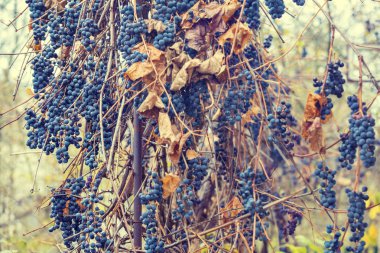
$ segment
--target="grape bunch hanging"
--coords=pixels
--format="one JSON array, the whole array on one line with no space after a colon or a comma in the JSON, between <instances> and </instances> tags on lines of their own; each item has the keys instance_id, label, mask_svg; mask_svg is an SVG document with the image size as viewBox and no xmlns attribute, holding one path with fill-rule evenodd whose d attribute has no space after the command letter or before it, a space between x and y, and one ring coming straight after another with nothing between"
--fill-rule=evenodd
<instances>
[{"instance_id":1,"label":"grape bunch hanging","mask_svg":"<svg viewBox=\"0 0 380 253\"><path fill-rule=\"evenodd\" d=\"M333 102L331 95L341 98L345 81L340 69L345 65L340 61L328 63L325 80L314 79L315 92L309 94L302 125L294 116L289 98L289 89L281 79L274 63L270 61L268 51L275 39L272 35L261 34L261 24L264 18L280 19L286 12L285 2L281 0L176 1L172 0L137 1L82 1L78 0L58 1L26 0L30 13L30 26L32 37L29 48L36 53L32 61L34 104L25 113L28 147L56 157L57 162L66 168L68 176L63 183L52 190L50 203L53 222L50 232L60 230L63 244L69 251L100 252L133 251L135 247L144 252L188 252L195 246L194 241L212 252L221 252L226 244L244 252L260 241L266 244L271 241L270 228L277 226L280 232L278 245L286 244L301 222L305 209L288 201L297 194L284 193L281 184L272 184L278 172L286 167L286 161L294 161L294 154L301 150L302 138L311 143L311 152L324 150L319 132L332 116ZM352 168L358 148L364 167L374 166L374 120L356 97L352 95L348 100L352 113L349 132L342 135L340 167ZM335 177L336 171L319 162L314 176L320 187L320 196L315 195L318 205L327 213L336 208ZM359 207L353 206L353 201L364 201L366 194L348 190L350 205L348 212L353 241L361 244L347 249L360 253L363 247L363 203ZM334 231L334 239L326 242L326 249L330 252L341 246L339 229L328 228L329 235ZM136 169L142 171L142 185L135 185ZM136 135L142 142L141 150L136 151ZM141 152L141 167L136 167L135 162ZM133 216L142 209L141 216L136 220ZM293 0L296 5L302 6L306 2ZM308 187L303 187L299 193L309 192ZM294 174L296 163L290 166ZM262 15L265 10L270 16Z\"/></svg>"}]
</instances>

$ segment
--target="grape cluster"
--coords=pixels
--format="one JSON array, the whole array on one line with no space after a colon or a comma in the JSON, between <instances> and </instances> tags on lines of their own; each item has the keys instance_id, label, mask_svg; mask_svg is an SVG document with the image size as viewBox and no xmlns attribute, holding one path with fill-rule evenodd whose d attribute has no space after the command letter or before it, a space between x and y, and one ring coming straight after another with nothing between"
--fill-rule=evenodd
<instances>
[{"instance_id":1,"label":"grape cluster","mask_svg":"<svg viewBox=\"0 0 380 253\"><path fill-rule=\"evenodd\" d=\"M324 252L328 253L332 253L339 252L340 247L342 246L342 242L340 240L341 235L342 235L340 231L337 231L334 235L332 239L329 241L325 241L324 244L325 251ZM328 234L332 234L333 232L333 226L329 225L326 228L326 230ZM342 231L345 231L345 229L343 226Z\"/></svg>"},{"instance_id":2,"label":"grape cluster","mask_svg":"<svg viewBox=\"0 0 380 253\"><path fill-rule=\"evenodd\" d=\"M333 106L332 99L328 96L333 95L339 98L341 98L344 91L343 84L346 82L339 68L343 67L344 63L340 61L334 62L330 62L328 65L328 70L326 82L323 87L323 81L319 80L316 78L313 79L313 86L318 89L314 92L317 94L321 94L323 93L326 98L326 102L321 106L320 110L321 116L320 114L322 120L326 120L331 113Z\"/></svg>"},{"instance_id":3,"label":"grape cluster","mask_svg":"<svg viewBox=\"0 0 380 253\"><path fill-rule=\"evenodd\" d=\"M339 160L341 167L344 167L348 169L351 169L356 157L356 152L357 148L360 148L360 158L363 162L363 165L367 168L374 166L376 161L375 152L375 130L374 132L375 120L369 115L367 115L367 108L363 102L363 115L358 114L359 110L359 99L355 96L349 96L348 99L348 104L351 109L351 116L349 120L349 126L350 132L346 134L341 135L342 139L342 143L339 148L340 154Z\"/></svg>"},{"instance_id":4,"label":"grape cluster","mask_svg":"<svg viewBox=\"0 0 380 253\"><path fill-rule=\"evenodd\" d=\"M357 192L349 190L351 189L346 189L347 197L348 195L349 204L347 216L348 216L348 220L350 227L351 235L349 238L350 242L356 243L354 247L350 246L346 248L348 252L352 252L359 253L364 252L365 241L360 240L363 238L365 230L368 226L368 223L364 222L364 215L366 208L365 201L369 199L365 192L367 191L367 187L363 187L362 192Z\"/></svg>"},{"instance_id":5,"label":"grape cluster","mask_svg":"<svg viewBox=\"0 0 380 253\"><path fill-rule=\"evenodd\" d=\"M260 25L260 11L259 0L246 0L246 4L244 10L244 15L246 16L246 20L248 24L248 25L251 29L255 29L255 30L259 29Z\"/></svg>"},{"instance_id":6,"label":"grape cluster","mask_svg":"<svg viewBox=\"0 0 380 253\"><path fill-rule=\"evenodd\" d=\"M254 193L253 191L253 187L261 188L267 179L263 172L256 172L250 167L240 173L239 177L238 188L238 193L242 201L244 208L244 213L251 213L251 221L253 221L256 215L262 219L268 216L269 212L264 209L264 206L269 199L268 199L267 195ZM263 227L259 221L256 225L256 238L264 239L263 232ZM246 226L252 228L252 225L248 225ZM251 235L252 231L248 234Z\"/></svg>"},{"instance_id":7,"label":"grape cluster","mask_svg":"<svg viewBox=\"0 0 380 253\"><path fill-rule=\"evenodd\" d=\"M161 95L161 99L164 104L166 109L169 113L169 117L174 118L175 116L175 111L178 115L179 114L184 111L186 107L185 103L185 99L181 91L171 91L170 88L171 83L167 83L165 86L167 92L165 92ZM169 105L169 99L166 93L170 94L169 95L171 99L171 105Z\"/></svg>"},{"instance_id":8,"label":"grape cluster","mask_svg":"<svg viewBox=\"0 0 380 253\"><path fill-rule=\"evenodd\" d=\"M273 134L269 139L274 142L280 141L288 151L292 150L294 148L295 144L300 142L300 136L297 134L291 132L289 128L297 125L296 119L292 116L291 111L291 104L281 100L281 104L276 108L276 115L268 114L267 121L268 119L268 127L272 130Z\"/></svg>"},{"instance_id":9,"label":"grape cluster","mask_svg":"<svg viewBox=\"0 0 380 253\"><path fill-rule=\"evenodd\" d=\"M285 5L283 0L265 0L265 3L266 5L269 9L269 13L273 19L278 19L282 17L282 16L285 12Z\"/></svg>"},{"instance_id":10,"label":"grape cluster","mask_svg":"<svg viewBox=\"0 0 380 253\"><path fill-rule=\"evenodd\" d=\"M190 220L193 214L194 214L193 209L194 205L198 204L199 200L196 195L195 192L194 188L191 184L192 180L188 178L185 178L180 184L176 191L178 197L176 200L177 207L172 211L172 216L173 220L177 222L181 220L181 218L185 218L186 221L190 222Z\"/></svg>"},{"instance_id":11,"label":"grape cluster","mask_svg":"<svg viewBox=\"0 0 380 253\"><path fill-rule=\"evenodd\" d=\"M80 24L80 28L78 30L79 37L81 40L82 45L84 46L87 51L91 51L95 46L95 40L91 37L95 37L99 32L98 26L97 25L93 19L85 19L81 20Z\"/></svg>"},{"instance_id":12,"label":"grape cluster","mask_svg":"<svg viewBox=\"0 0 380 253\"><path fill-rule=\"evenodd\" d=\"M333 95L338 96L336 97L341 98L344 91L344 89L343 85L345 82L343 75L339 69L343 67L344 63L340 60L336 62L330 62L328 65L328 72L326 81L323 92L326 96ZM314 85L314 87L317 87L316 93L319 94L322 92L323 82L319 80L316 78L313 79Z\"/></svg>"},{"instance_id":13,"label":"grape cluster","mask_svg":"<svg viewBox=\"0 0 380 253\"><path fill-rule=\"evenodd\" d=\"M77 0L70 0L66 5L65 10L63 16L63 25L61 28L60 32L62 43L64 46L69 47L73 46L79 24L79 20L82 7L81 1Z\"/></svg>"},{"instance_id":14,"label":"grape cluster","mask_svg":"<svg viewBox=\"0 0 380 253\"><path fill-rule=\"evenodd\" d=\"M293 2L299 6L303 6L305 4L305 0L293 0Z\"/></svg>"},{"instance_id":15,"label":"grape cluster","mask_svg":"<svg viewBox=\"0 0 380 253\"><path fill-rule=\"evenodd\" d=\"M159 20L163 22L170 20L172 16L176 15L176 13L181 14L189 10L196 2L195 0L186 1L166 0L156 0L154 6L155 11L153 14L153 19L155 19Z\"/></svg>"},{"instance_id":16,"label":"grape cluster","mask_svg":"<svg viewBox=\"0 0 380 253\"><path fill-rule=\"evenodd\" d=\"M184 88L182 92L182 96L187 99L184 100L185 104L185 113L189 116L194 120L192 124L193 128L197 128L201 126L203 121L203 114L204 116L202 104L204 105L209 101L210 97L207 86L206 80L203 79L197 82L188 85Z\"/></svg>"},{"instance_id":17,"label":"grape cluster","mask_svg":"<svg viewBox=\"0 0 380 253\"><path fill-rule=\"evenodd\" d=\"M160 202L162 199L162 194L163 192L162 187L162 183L160 180L157 172L152 172L150 169L147 173L147 176L151 178L148 181L148 192L145 194L140 194L141 203L146 206L146 211L142 214L140 218L142 222L146 227L146 232L147 236L146 240L145 247L146 252L153 253L157 253L164 252L164 241L157 239L157 232L158 234L157 228L158 224L156 218L156 208L155 202Z\"/></svg>"},{"instance_id":18,"label":"grape cluster","mask_svg":"<svg viewBox=\"0 0 380 253\"><path fill-rule=\"evenodd\" d=\"M264 48L270 48L272 43L273 37L274 36L270 35L264 39L264 44L263 42Z\"/></svg>"},{"instance_id":19,"label":"grape cluster","mask_svg":"<svg viewBox=\"0 0 380 253\"><path fill-rule=\"evenodd\" d=\"M302 217L302 213L298 210L291 209L281 204L276 207L275 211L276 221L279 231L279 239L288 242L289 238L288 237L292 235L294 235L297 225L301 223Z\"/></svg>"},{"instance_id":20,"label":"grape cluster","mask_svg":"<svg viewBox=\"0 0 380 253\"><path fill-rule=\"evenodd\" d=\"M50 233L58 229L62 230L62 236L66 247L73 250L74 248L76 242L84 252L88 253L97 252L100 250L107 250L104 252L111 252L112 240L107 239L107 234L102 229L102 216L105 213L97 206L94 205L104 198L102 195L98 195L96 193L104 173L104 171L100 171L97 175L92 188L91 185L92 178L90 175L87 179L87 183L82 177L68 179L63 187L57 190L52 189L53 195L51 202L52 207L50 217L54 218L55 224L49 229ZM89 192L89 197L86 196L86 192Z\"/></svg>"},{"instance_id":21,"label":"grape cluster","mask_svg":"<svg viewBox=\"0 0 380 253\"><path fill-rule=\"evenodd\" d=\"M314 175L318 178L322 180L320 183L321 188L319 191L321 198L321 203L325 208L334 209L336 206L336 193L333 189L336 183L335 176L337 171L329 169L327 166L322 163L318 163L316 170L315 169Z\"/></svg>"},{"instance_id":22,"label":"grape cluster","mask_svg":"<svg viewBox=\"0 0 380 253\"><path fill-rule=\"evenodd\" d=\"M123 8L121 12L122 16L120 23L121 24L120 31L117 42L119 49L122 53L123 58L126 60L127 66L132 64L146 59L148 55L135 51L131 49L140 42L142 41L141 36L147 33L147 27L146 23L142 20L134 21L134 11L133 6L128 5Z\"/></svg>"},{"instance_id":23,"label":"grape cluster","mask_svg":"<svg viewBox=\"0 0 380 253\"><path fill-rule=\"evenodd\" d=\"M46 20L42 17L45 13L46 8L43 0L26 0L26 4L28 5L30 12L30 20L33 33L34 44L38 46L41 42L41 41L45 40L45 37L47 29Z\"/></svg>"}]
</instances>

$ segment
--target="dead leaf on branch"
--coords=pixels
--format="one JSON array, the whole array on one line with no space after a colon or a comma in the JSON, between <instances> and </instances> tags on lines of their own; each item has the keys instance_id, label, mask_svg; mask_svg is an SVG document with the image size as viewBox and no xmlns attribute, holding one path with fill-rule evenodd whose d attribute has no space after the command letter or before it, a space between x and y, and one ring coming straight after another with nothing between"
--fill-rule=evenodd
<instances>
[{"instance_id":1,"label":"dead leaf on branch","mask_svg":"<svg viewBox=\"0 0 380 253\"><path fill-rule=\"evenodd\" d=\"M223 65L224 61L224 55L222 51L220 50L218 50L214 55L203 62L200 65L197 69L197 72L204 74L208 74L212 75L217 74L219 73Z\"/></svg>"},{"instance_id":2,"label":"dead leaf on branch","mask_svg":"<svg viewBox=\"0 0 380 253\"><path fill-rule=\"evenodd\" d=\"M183 147L186 141L191 135L191 133L190 132L186 132L188 133L182 135L178 135L179 139L178 137L177 140L171 143L168 150L168 155L170 159L174 165L178 164L180 157L181 156Z\"/></svg>"},{"instance_id":3,"label":"dead leaf on branch","mask_svg":"<svg viewBox=\"0 0 380 253\"><path fill-rule=\"evenodd\" d=\"M172 128L172 125L168 113L164 112L159 112L158 121L158 122L160 137L165 139L169 141L171 143L175 141L176 140L176 136Z\"/></svg>"},{"instance_id":4,"label":"dead leaf on branch","mask_svg":"<svg viewBox=\"0 0 380 253\"><path fill-rule=\"evenodd\" d=\"M128 78L133 81L146 76L150 74L154 71L152 64L148 62L137 62L133 64L127 69L127 70L124 75L124 77Z\"/></svg>"},{"instance_id":5,"label":"dead leaf on branch","mask_svg":"<svg viewBox=\"0 0 380 253\"><path fill-rule=\"evenodd\" d=\"M229 201L225 207L221 209L222 215L222 217L226 220L228 220L237 217L237 216L244 208L238 197L234 196L231 201Z\"/></svg>"},{"instance_id":6,"label":"dead leaf on branch","mask_svg":"<svg viewBox=\"0 0 380 253\"><path fill-rule=\"evenodd\" d=\"M192 75L195 70L195 68L199 66L201 63L201 61L200 60L195 58L196 59L192 59L184 64L184 65L179 71L175 77L170 88L171 90L176 91L177 91L184 87L190 80Z\"/></svg>"},{"instance_id":7,"label":"dead leaf on branch","mask_svg":"<svg viewBox=\"0 0 380 253\"><path fill-rule=\"evenodd\" d=\"M190 149L186 151L186 157L188 160L192 160L199 157L200 155L194 150L190 150Z\"/></svg>"},{"instance_id":8,"label":"dead leaf on branch","mask_svg":"<svg viewBox=\"0 0 380 253\"><path fill-rule=\"evenodd\" d=\"M160 110L165 108L165 106L162 101L160 97L153 91L149 91L147 96L138 109L138 112L143 115L148 117L157 116L157 115Z\"/></svg>"},{"instance_id":9,"label":"dead leaf on branch","mask_svg":"<svg viewBox=\"0 0 380 253\"><path fill-rule=\"evenodd\" d=\"M207 38L211 36L210 29L208 22L204 21L199 21L198 23L194 25L191 29L186 30L185 35L185 39L188 43L187 42L188 47L189 47L198 51L200 51L205 48L208 48L210 39Z\"/></svg>"},{"instance_id":10,"label":"dead leaf on branch","mask_svg":"<svg viewBox=\"0 0 380 253\"><path fill-rule=\"evenodd\" d=\"M163 177L161 180L163 184L163 198L165 199L167 198L175 192L179 185L181 180L180 181L180 177L171 173Z\"/></svg>"},{"instance_id":11,"label":"dead leaf on branch","mask_svg":"<svg viewBox=\"0 0 380 253\"><path fill-rule=\"evenodd\" d=\"M302 134L303 138L309 142L311 150L318 152L324 147L324 139L322 125L321 119L319 117L315 118L311 124L308 122L304 122L303 126L302 127Z\"/></svg>"},{"instance_id":12,"label":"dead leaf on branch","mask_svg":"<svg viewBox=\"0 0 380 253\"><path fill-rule=\"evenodd\" d=\"M67 0L44 0L44 4L46 8L46 9L55 8L56 8L58 12L60 12L64 10L67 3Z\"/></svg>"},{"instance_id":13,"label":"dead leaf on branch","mask_svg":"<svg viewBox=\"0 0 380 253\"><path fill-rule=\"evenodd\" d=\"M146 22L148 32L151 33L153 31L157 31L158 33L162 33L166 28L166 27L162 21L153 19L149 19L145 20L145 24Z\"/></svg>"},{"instance_id":14,"label":"dead leaf on branch","mask_svg":"<svg viewBox=\"0 0 380 253\"><path fill-rule=\"evenodd\" d=\"M245 48L252 38L252 32L246 24L240 23L236 23L231 26L227 32L220 36L219 40L219 44L223 46L226 42L230 42L233 45L234 37L235 39L235 44L233 49L234 53L238 54L242 52ZM235 37L235 33L236 35L236 39Z\"/></svg>"}]
</instances>

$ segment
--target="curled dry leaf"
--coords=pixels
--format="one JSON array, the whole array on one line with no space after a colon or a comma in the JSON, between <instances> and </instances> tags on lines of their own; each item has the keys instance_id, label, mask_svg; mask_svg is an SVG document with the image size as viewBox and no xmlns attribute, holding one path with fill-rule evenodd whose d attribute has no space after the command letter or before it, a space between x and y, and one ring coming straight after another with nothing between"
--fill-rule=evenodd
<instances>
[{"instance_id":1,"label":"curled dry leaf","mask_svg":"<svg viewBox=\"0 0 380 253\"><path fill-rule=\"evenodd\" d=\"M138 112L143 115L149 117L157 116L160 110L165 108L165 106L162 101L160 97L153 91L149 91L147 96L138 109Z\"/></svg>"},{"instance_id":2,"label":"curled dry leaf","mask_svg":"<svg viewBox=\"0 0 380 253\"><path fill-rule=\"evenodd\" d=\"M162 33L166 28L166 27L162 21L153 19L149 19L145 20L145 24L146 22L148 32L151 33L153 31L157 31L158 33Z\"/></svg>"},{"instance_id":3,"label":"curled dry leaf","mask_svg":"<svg viewBox=\"0 0 380 253\"><path fill-rule=\"evenodd\" d=\"M252 38L252 32L247 25L239 22L237 22L231 26L227 32L220 36L219 40L219 44L223 46L226 42L230 42L233 45L234 37L235 39L235 44L233 49L234 53L238 54L242 52ZM236 35L236 39L235 37L235 33Z\"/></svg>"},{"instance_id":4,"label":"curled dry leaf","mask_svg":"<svg viewBox=\"0 0 380 253\"><path fill-rule=\"evenodd\" d=\"M201 63L197 69L197 72L204 74L210 74L212 75L217 74L219 73L224 62L224 55L222 51L220 50L218 50L214 55L203 62Z\"/></svg>"},{"instance_id":5,"label":"curled dry leaf","mask_svg":"<svg viewBox=\"0 0 380 253\"><path fill-rule=\"evenodd\" d=\"M311 124L308 122L304 122L303 126L302 127L302 134L303 138L307 140L310 144L310 146L311 150L319 152L324 145L324 139L322 125L321 119L319 117L315 118Z\"/></svg>"},{"instance_id":6,"label":"curled dry leaf","mask_svg":"<svg viewBox=\"0 0 380 253\"><path fill-rule=\"evenodd\" d=\"M170 88L171 90L176 91L177 91L184 87L189 81L196 67L198 67L201 63L201 61L199 59L195 58L196 59L192 59L184 64L175 77Z\"/></svg>"},{"instance_id":7,"label":"curled dry leaf","mask_svg":"<svg viewBox=\"0 0 380 253\"><path fill-rule=\"evenodd\" d=\"M159 112L158 121L158 125L159 129L160 137L167 140L170 143L176 141L176 136L174 132L173 131L171 122L168 113L164 112Z\"/></svg>"},{"instance_id":8,"label":"curled dry leaf","mask_svg":"<svg viewBox=\"0 0 380 253\"><path fill-rule=\"evenodd\" d=\"M209 44L208 43L210 40L207 38L211 36L210 33L210 28L207 22L205 21L199 21L198 23L194 25L191 29L186 30L185 35L185 39L188 41L187 46L198 51L200 51L203 49L208 48Z\"/></svg>"},{"instance_id":9,"label":"curled dry leaf","mask_svg":"<svg viewBox=\"0 0 380 253\"><path fill-rule=\"evenodd\" d=\"M194 150L190 150L190 149L186 151L186 157L188 160L192 160L199 157L200 155Z\"/></svg>"},{"instance_id":10,"label":"curled dry leaf","mask_svg":"<svg viewBox=\"0 0 380 253\"><path fill-rule=\"evenodd\" d=\"M180 183L180 177L171 173L163 177L161 180L163 184L163 197L164 199L169 197L169 196L175 192L178 187Z\"/></svg>"},{"instance_id":11,"label":"curled dry leaf","mask_svg":"<svg viewBox=\"0 0 380 253\"><path fill-rule=\"evenodd\" d=\"M191 133L189 132L183 135L177 135L180 137L170 144L168 151L168 155L171 161L174 165L178 164L182 151L182 149L187 139L190 137Z\"/></svg>"}]
</instances>

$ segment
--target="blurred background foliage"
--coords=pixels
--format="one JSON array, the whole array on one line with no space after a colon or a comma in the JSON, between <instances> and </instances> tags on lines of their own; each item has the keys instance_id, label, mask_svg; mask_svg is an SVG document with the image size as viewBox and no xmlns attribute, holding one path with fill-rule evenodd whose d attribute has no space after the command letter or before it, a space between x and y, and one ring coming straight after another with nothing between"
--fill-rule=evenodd
<instances>
[{"instance_id":1,"label":"blurred background foliage","mask_svg":"<svg viewBox=\"0 0 380 253\"><path fill-rule=\"evenodd\" d=\"M50 223L47 202L51 187L58 186L64 178L62 167L49 157L41 156L39 152L28 150L25 145L26 135L22 119L1 130L0 135L0 252L60 252L59 246L61 242L59 234L49 234L45 228L38 229ZM288 15L273 23L284 42L279 37L272 24L267 20L263 23L264 28L260 35L262 40L270 34L274 37L273 46L268 50L272 58L285 55L275 63L280 77L291 88L290 97L294 106L296 119L302 120L303 110L308 92L313 90L312 83L313 77L323 77L326 64L330 40L330 25L321 11L301 37L300 33L319 9L313 0L306 0L306 5L302 8L296 8L292 1L287 0ZM0 5L0 78L0 112L2 113L28 99L27 88L30 84L30 68L23 69L21 64L27 56L16 52L22 52L30 36L26 27L28 15L23 1L1 0ZM376 0L335 0L328 3L324 10L331 15L336 25L342 32L360 51L375 77L380 78L380 2ZM346 130L349 112L346 102L346 97L353 94L357 91L358 64L357 57L337 31L335 35L333 59L341 59L345 64L346 91L343 99L334 101L334 118L325 128L326 142L330 143L339 137L339 132ZM323 239L328 238L324 230L327 221L317 219L322 216L317 212L310 212L309 217L305 217L301 226L296 230L302 230L302 235L293 237L287 245L292 252L323 252ZM369 252L376 252L380 243L380 205L369 211L366 216L370 224L365 236ZM368 206L380 202L380 164L378 159L377 165L373 170L366 173L362 183L370 188ZM346 198L343 188L352 184L351 176L341 173L337 185L339 209L346 208ZM376 95L376 90L364 75L364 100L370 102ZM11 113L0 117L0 126L18 117L24 109L21 105ZM380 137L380 101L376 101L370 112L377 121L377 137ZM334 163L338 154L336 149L328 152L328 158ZM24 13L10 26L6 25L21 12ZM338 215L338 222L343 225L345 214ZM305 167L304 171L308 176L314 169ZM289 188L293 179L288 175L284 175L284 180L289 179ZM277 234L273 225L269 234ZM17 96L13 97L14 91L19 84ZM19 79L19 73L23 73L23 79ZM271 238L275 246L277 238ZM322 4L321 0L315 2ZM202 252L208 252L205 248Z\"/></svg>"}]
</instances>

